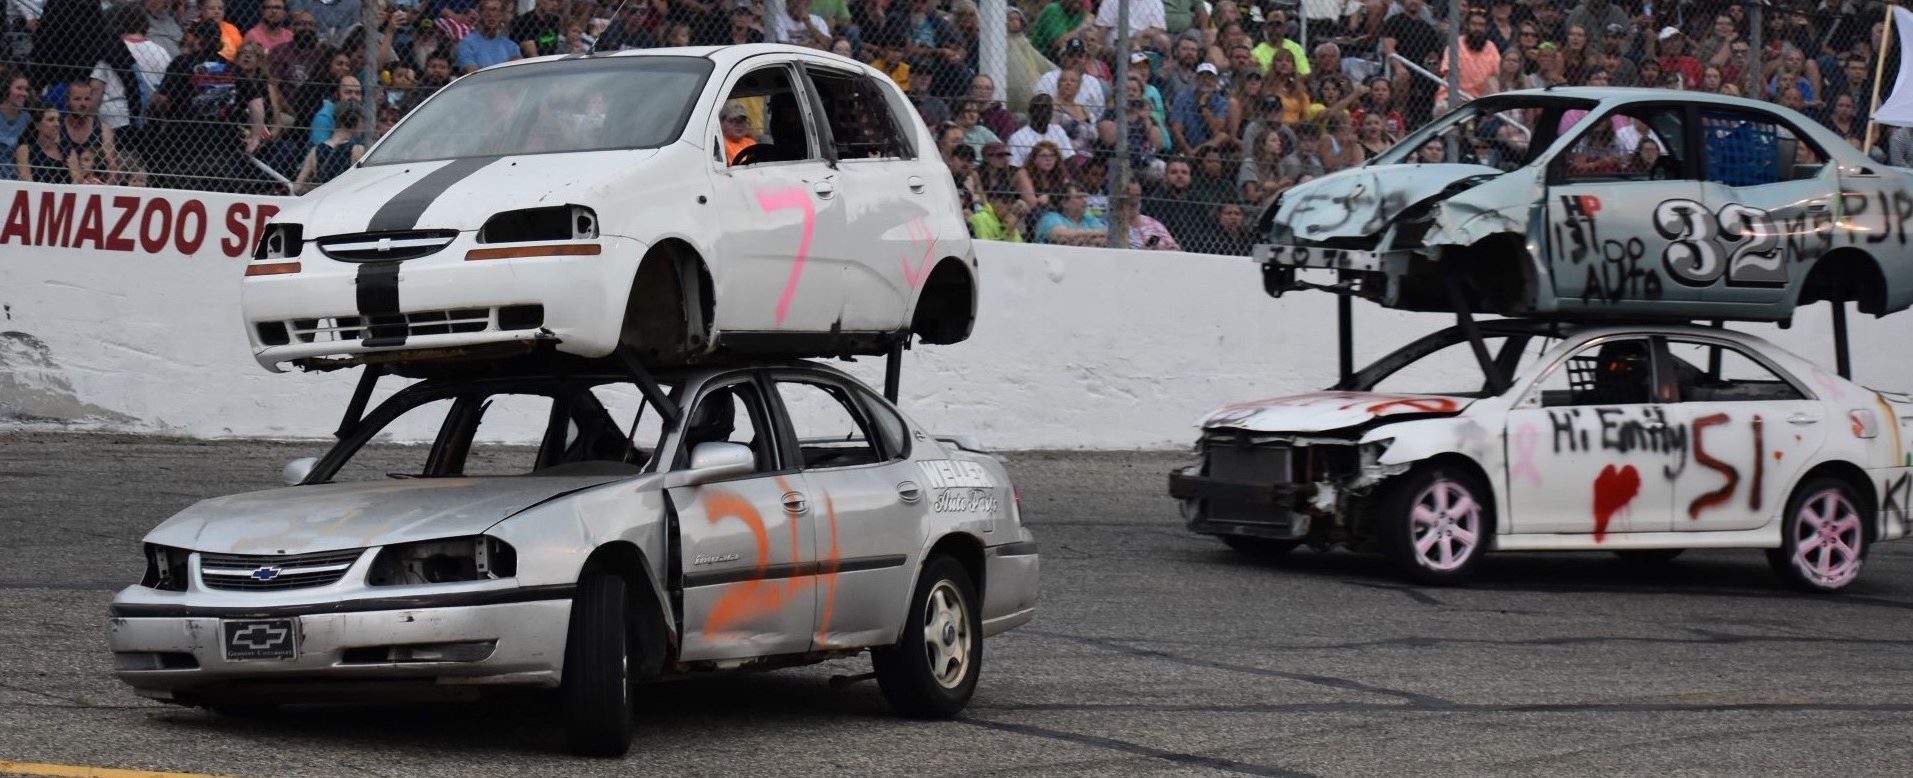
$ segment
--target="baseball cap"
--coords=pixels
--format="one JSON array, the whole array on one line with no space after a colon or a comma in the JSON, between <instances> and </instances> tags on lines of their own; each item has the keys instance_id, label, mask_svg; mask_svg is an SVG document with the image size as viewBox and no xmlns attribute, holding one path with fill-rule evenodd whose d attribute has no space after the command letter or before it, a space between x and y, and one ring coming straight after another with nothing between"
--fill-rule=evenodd
<instances>
[{"instance_id":1,"label":"baseball cap","mask_svg":"<svg viewBox=\"0 0 1913 778\"><path fill-rule=\"evenodd\" d=\"M990 142L983 145L983 155L986 157L995 155L1008 153L1008 148L1006 144L999 142Z\"/></svg>"},{"instance_id":2,"label":"baseball cap","mask_svg":"<svg viewBox=\"0 0 1913 778\"><path fill-rule=\"evenodd\" d=\"M1150 58L1146 52L1138 51L1131 54L1130 62L1133 64L1148 62Z\"/></svg>"},{"instance_id":3,"label":"baseball cap","mask_svg":"<svg viewBox=\"0 0 1913 778\"><path fill-rule=\"evenodd\" d=\"M1062 50L1065 53L1082 53L1086 51L1086 47L1080 38L1071 38L1064 46Z\"/></svg>"},{"instance_id":4,"label":"baseball cap","mask_svg":"<svg viewBox=\"0 0 1913 778\"><path fill-rule=\"evenodd\" d=\"M732 12L735 13L741 11L755 13L756 8L752 0L735 0L732 6Z\"/></svg>"},{"instance_id":5,"label":"baseball cap","mask_svg":"<svg viewBox=\"0 0 1913 778\"><path fill-rule=\"evenodd\" d=\"M1218 71L1213 63L1203 62L1198 65L1196 69L1196 73L1201 74L1205 73L1213 75L1217 75Z\"/></svg>"},{"instance_id":6,"label":"baseball cap","mask_svg":"<svg viewBox=\"0 0 1913 778\"><path fill-rule=\"evenodd\" d=\"M1606 34L1610 36L1621 36L1625 34L1627 29L1625 25L1618 23L1611 23L1606 26Z\"/></svg>"},{"instance_id":7,"label":"baseball cap","mask_svg":"<svg viewBox=\"0 0 1913 778\"><path fill-rule=\"evenodd\" d=\"M1666 26L1661 29L1658 36L1660 40L1665 41L1682 34L1676 26Z\"/></svg>"},{"instance_id":8,"label":"baseball cap","mask_svg":"<svg viewBox=\"0 0 1913 778\"><path fill-rule=\"evenodd\" d=\"M748 111L745 106L737 102L728 102L723 108L720 115L720 119L727 119L748 116Z\"/></svg>"}]
</instances>

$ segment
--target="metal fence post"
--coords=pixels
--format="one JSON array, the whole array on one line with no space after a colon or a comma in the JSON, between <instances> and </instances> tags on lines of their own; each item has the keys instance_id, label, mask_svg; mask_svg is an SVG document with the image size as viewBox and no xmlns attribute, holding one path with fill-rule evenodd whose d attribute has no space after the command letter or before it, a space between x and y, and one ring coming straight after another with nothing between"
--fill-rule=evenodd
<instances>
[{"instance_id":1,"label":"metal fence post","mask_svg":"<svg viewBox=\"0 0 1913 778\"><path fill-rule=\"evenodd\" d=\"M362 0L361 11L362 45L364 49L364 65L361 77L361 131L368 144L377 134L378 100L383 100L383 89L379 79L380 65L378 53L380 48L379 10L381 3L374 0Z\"/></svg>"},{"instance_id":2,"label":"metal fence post","mask_svg":"<svg viewBox=\"0 0 1913 778\"><path fill-rule=\"evenodd\" d=\"M1763 52L1764 17L1762 0L1748 0L1749 63L1743 76L1746 80L1746 91L1744 98L1764 100Z\"/></svg>"},{"instance_id":3,"label":"metal fence post","mask_svg":"<svg viewBox=\"0 0 1913 778\"><path fill-rule=\"evenodd\" d=\"M1460 12L1461 0L1448 0L1448 19L1449 25L1447 45L1449 49L1447 83L1447 99L1451 109L1458 105L1461 95L1459 80L1461 49L1460 39L1461 17ZM1450 162L1459 162L1461 149L1458 131L1449 133L1446 142L1446 159ZM1434 111L1440 111L1442 105L1438 102L1434 107Z\"/></svg>"},{"instance_id":4,"label":"metal fence post","mask_svg":"<svg viewBox=\"0 0 1913 778\"><path fill-rule=\"evenodd\" d=\"M1105 98L1107 105L1119 106L1114 112L1116 129L1114 177L1105 180L1109 189L1108 244L1110 248L1128 248L1128 224L1122 221L1122 205L1128 198L1127 189L1130 173L1129 164L1127 104L1126 86L1130 60L1129 0L1116 0L1118 4L1114 82Z\"/></svg>"},{"instance_id":5,"label":"metal fence post","mask_svg":"<svg viewBox=\"0 0 1913 778\"><path fill-rule=\"evenodd\" d=\"M1007 18L1008 0L979 0L980 33L979 48L979 70L991 79L993 91L990 99L1007 103Z\"/></svg>"}]
</instances>

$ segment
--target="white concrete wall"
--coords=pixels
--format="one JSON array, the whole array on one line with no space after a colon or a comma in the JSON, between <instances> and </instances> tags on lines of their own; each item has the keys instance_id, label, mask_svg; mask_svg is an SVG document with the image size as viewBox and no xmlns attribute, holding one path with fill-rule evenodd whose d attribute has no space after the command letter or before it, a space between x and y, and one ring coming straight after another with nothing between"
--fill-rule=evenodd
<instances>
[{"instance_id":1,"label":"white concrete wall","mask_svg":"<svg viewBox=\"0 0 1913 778\"><path fill-rule=\"evenodd\" d=\"M956 346L918 348L906 354L903 407L938 432L967 433L996 448L1179 448L1189 445L1196 417L1224 403L1321 388L1335 380L1334 298L1317 292L1267 298L1255 265L1243 258L980 243L982 285L979 321L972 339ZM8 183L0 193L0 426L21 426L26 416L70 426L205 437L321 438L330 434L353 386L353 374L270 374L252 361L242 329L236 295L259 206L276 199L92 187L65 189ZM1853 330L1856 377L1880 388L1913 390L1913 361L1903 358L1913 333L1913 314L1880 320L1855 316ZM207 237L189 254L175 240L152 254L124 243L157 197L176 214L196 200L208 215ZM1357 359L1364 363L1452 318L1398 313L1357 303ZM77 193L72 230L80 232L88 199L98 195L101 237L62 247L41 232L41 192ZM1804 355L1832 364L1827 307L1814 306L1792 331L1748 325ZM846 367L880 387L882 362L874 359ZM113 228L127 207L136 211L127 233L114 241ZM157 214L147 236L157 238Z\"/></svg>"}]
</instances>

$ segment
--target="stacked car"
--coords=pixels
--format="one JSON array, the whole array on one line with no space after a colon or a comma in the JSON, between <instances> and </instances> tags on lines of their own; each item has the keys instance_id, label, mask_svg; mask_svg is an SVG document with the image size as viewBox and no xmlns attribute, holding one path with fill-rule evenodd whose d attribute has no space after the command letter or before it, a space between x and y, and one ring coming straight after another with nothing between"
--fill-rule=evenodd
<instances>
[{"instance_id":1,"label":"stacked car","mask_svg":"<svg viewBox=\"0 0 1913 778\"><path fill-rule=\"evenodd\" d=\"M114 598L109 634L120 678L143 696L240 715L293 703L457 697L528 688L558 700L571 748L585 754L620 755L631 741L633 695L643 681L804 665L866 653L886 700L908 716L946 717L965 707L978 683L985 639L1033 617L1039 557L1006 471L995 457L915 423L885 394L809 357L900 354L911 341L938 345L967 339L975 309L975 262L952 183L898 87L880 72L843 58L788 46L738 46L543 58L506 64L462 78L420 106L345 173L278 214L244 273L243 318L257 361L270 370L361 371L330 449L286 465L285 488L206 500L170 518L145 537L146 577ZM736 117L760 116L762 131L741 139ZM373 406L383 380L401 385Z\"/></svg>"},{"instance_id":2,"label":"stacked car","mask_svg":"<svg viewBox=\"0 0 1913 778\"><path fill-rule=\"evenodd\" d=\"M1465 103L1361 167L1292 187L1267 209L1256 254L1270 295L1320 289L1401 310L1453 313L1457 324L1409 344L1360 371L1349 366L1329 391L1234 404L1201 419L1197 464L1171 473L1169 487L1190 530L1264 557L1306 546L1378 550L1412 581L1447 585L1468 579L1488 551L1605 550L1636 561L1665 561L1690 548L1762 548L1779 578L1808 591L1837 591L1856 580L1871 544L1907 535L1913 467L1913 397L1866 388L1847 379L1845 306L1878 316L1913 305L1913 258L1903 239L1912 174L1877 163L1807 118L1771 104L1707 94L1621 89L1554 89L1498 94ZM1839 366L1834 372L1723 324L1727 321L1790 322L1800 306L1820 301L1834 308Z\"/></svg>"}]
</instances>

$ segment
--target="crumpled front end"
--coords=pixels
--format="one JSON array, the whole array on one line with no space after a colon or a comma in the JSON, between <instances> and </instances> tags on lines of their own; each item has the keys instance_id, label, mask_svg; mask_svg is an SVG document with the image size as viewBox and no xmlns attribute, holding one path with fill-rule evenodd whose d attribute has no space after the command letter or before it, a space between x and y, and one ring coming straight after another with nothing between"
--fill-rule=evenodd
<instances>
[{"instance_id":1,"label":"crumpled front end","mask_svg":"<svg viewBox=\"0 0 1913 778\"><path fill-rule=\"evenodd\" d=\"M1187 529L1198 534L1304 541L1323 546L1348 539L1356 503L1384 478L1407 468L1377 464L1387 442L1363 442L1361 431L1349 430L1339 433L1271 433L1232 428L1207 428L1197 443L1197 464L1170 473L1170 496L1178 500Z\"/></svg>"}]
</instances>

